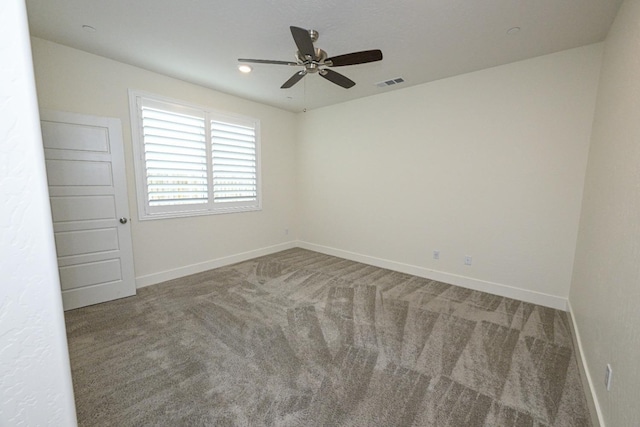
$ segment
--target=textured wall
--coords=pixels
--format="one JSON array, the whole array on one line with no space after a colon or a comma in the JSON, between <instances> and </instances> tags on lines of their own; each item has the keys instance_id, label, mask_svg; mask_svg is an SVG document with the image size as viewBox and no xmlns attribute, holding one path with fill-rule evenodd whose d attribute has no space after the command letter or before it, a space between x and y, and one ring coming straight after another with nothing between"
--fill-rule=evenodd
<instances>
[{"instance_id":1,"label":"textured wall","mask_svg":"<svg viewBox=\"0 0 640 427\"><path fill-rule=\"evenodd\" d=\"M605 43L605 50L590 150L570 301L581 338L587 365L606 425L611 426L640 426L640 407L638 403L638 388L640 381L640 258L640 1L634 0L623 4ZM611 391L607 392L604 386L604 373L607 362L612 365L614 373Z\"/></svg>"},{"instance_id":2,"label":"textured wall","mask_svg":"<svg viewBox=\"0 0 640 427\"><path fill-rule=\"evenodd\" d=\"M301 241L415 266L445 274L432 277L463 285L470 283L488 291L563 308L568 297L581 202L581 197L603 45L596 44L358 100L301 114L299 166ZM473 266L462 265L465 254L473 257ZM432 250L440 250L440 260L432 260Z\"/></svg>"},{"instance_id":3,"label":"textured wall","mask_svg":"<svg viewBox=\"0 0 640 427\"><path fill-rule=\"evenodd\" d=\"M33 75L26 17L23 0L4 0L0 4L0 143L0 426L36 425L71 426L76 424L70 373L52 229Z\"/></svg>"}]
</instances>

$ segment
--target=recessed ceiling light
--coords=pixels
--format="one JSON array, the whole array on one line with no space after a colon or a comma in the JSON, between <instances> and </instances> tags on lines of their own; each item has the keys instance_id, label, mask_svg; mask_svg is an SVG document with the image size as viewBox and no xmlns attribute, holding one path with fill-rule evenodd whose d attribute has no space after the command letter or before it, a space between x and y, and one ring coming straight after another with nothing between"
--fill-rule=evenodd
<instances>
[{"instance_id":1,"label":"recessed ceiling light","mask_svg":"<svg viewBox=\"0 0 640 427\"><path fill-rule=\"evenodd\" d=\"M97 31L96 28L93 27L89 25L84 25L83 24L82 29L87 32L93 33Z\"/></svg>"},{"instance_id":2,"label":"recessed ceiling light","mask_svg":"<svg viewBox=\"0 0 640 427\"><path fill-rule=\"evenodd\" d=\"M243 73L249 73L252 71L252 67L248 65L244 64L242 64L238 66L239 71Z\"/></svg>"},{"instance_id":3,"label":"recessed ceiling light","mask_svg":"<svg viewBox=\"0 0 640 427\"><path fill-rule=\"evenodd\" d=\"M509 35L513 35L518 33L522 29L519 27L513 27L509 29L508 28L507 33Z\"/></svg>"}]
</instances>

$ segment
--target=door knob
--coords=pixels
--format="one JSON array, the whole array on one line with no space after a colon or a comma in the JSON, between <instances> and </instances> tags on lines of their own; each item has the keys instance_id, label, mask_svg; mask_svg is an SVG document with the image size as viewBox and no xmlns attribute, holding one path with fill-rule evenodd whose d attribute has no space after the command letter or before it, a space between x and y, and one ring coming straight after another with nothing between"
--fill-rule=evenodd
<instances>
[{"instance_id":1,"label":"door knob","mask_svg":"<svg viewBox=\"0 0 640 427\"><path fill-rule=\"evenodd\" d=\"M120 218L119 222L122 224L126 224L128 220L126 219L128 218L123 218L125 217L121 218Z\"/></svg>"}]
</instances>

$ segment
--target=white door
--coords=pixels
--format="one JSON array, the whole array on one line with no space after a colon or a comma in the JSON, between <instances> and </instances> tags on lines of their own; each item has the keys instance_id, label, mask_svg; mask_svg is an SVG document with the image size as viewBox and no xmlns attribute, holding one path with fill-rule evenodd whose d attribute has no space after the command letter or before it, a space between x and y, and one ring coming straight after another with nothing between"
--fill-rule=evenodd
<instances>
[{"instance_id":1,"label":"white door","mask_svg":"<svg viewBox=\"0 0 640 427\"><path fill-rule=\"evenodd\" d=\"M136 294L123 150L120 120L115 119L44 110L40 113L53 223L64 309L69 310Z\"/></svg>"}]
</instances>

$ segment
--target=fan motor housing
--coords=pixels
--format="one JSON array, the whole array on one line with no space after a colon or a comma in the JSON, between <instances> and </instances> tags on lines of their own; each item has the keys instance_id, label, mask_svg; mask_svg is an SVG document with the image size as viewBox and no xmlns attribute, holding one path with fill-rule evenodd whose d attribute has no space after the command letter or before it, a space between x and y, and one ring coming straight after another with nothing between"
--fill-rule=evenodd
<instances>
[{"instance_id":1,"label":"fan motor housing","mask_svg":"<svg viewBox=\"0 0 640 427\"><path fill-rule=\"evenodd\" d=\"M327 58L327 54L324 50L319 48L315 48L315 58L310 60L306 58L297 50L296 57L297 60L300 65L304 65L308 72L313 73L319 70L318 66L325 65L325 61Z\"/></svg>"}]
</instances>

